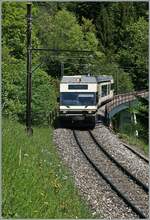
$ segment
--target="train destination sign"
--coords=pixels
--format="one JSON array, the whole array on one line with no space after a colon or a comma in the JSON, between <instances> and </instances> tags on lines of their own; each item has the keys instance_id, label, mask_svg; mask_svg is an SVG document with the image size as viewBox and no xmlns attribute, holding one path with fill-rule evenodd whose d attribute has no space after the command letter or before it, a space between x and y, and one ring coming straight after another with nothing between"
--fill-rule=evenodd
<instances>
[{"instance_id":1,"label":"train destination sign","mask_svg":"<svg viewBox=\"0 0 150 220\"><path fill-rule=\"evenodd\" d=\"M74 90L75 89L79 90L83 90L88 89L88 85L83 84L79 85L75 85L71 84L73 85L68 85L68 89L72 90L70 89Z\"/></svg>"}]
</instances>

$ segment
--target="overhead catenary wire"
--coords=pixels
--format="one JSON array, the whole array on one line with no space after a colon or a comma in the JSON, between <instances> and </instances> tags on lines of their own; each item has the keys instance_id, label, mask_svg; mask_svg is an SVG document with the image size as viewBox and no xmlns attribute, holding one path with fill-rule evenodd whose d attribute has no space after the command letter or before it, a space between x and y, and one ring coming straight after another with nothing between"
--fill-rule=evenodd
<instances>
[{"instance_id":1,"label":"overhead catenary wire","mask_svg":"<svg viewBox=\"0 0 150 220\"><path fill-rule=\"evenodd\" d=\"M95 53L95 51L83 50L76 50L62 49L48 48L32 48L32 51L49 51L59 53L66 52L68 52L71 53L69 52L74 53Z\"/></svg>"}]
</instances>

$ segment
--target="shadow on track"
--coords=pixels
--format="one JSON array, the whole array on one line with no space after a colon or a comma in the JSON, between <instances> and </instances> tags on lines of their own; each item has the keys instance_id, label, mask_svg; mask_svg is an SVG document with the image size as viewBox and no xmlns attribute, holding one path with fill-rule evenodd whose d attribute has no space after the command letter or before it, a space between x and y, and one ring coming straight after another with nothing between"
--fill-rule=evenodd
<instances>
[{"instance_id":1,"label":"shadow on track","mask_svg":"<svg viewBox=\"0 0 150 220\"><path fill-rule=\"evenodd\" d=\"M74 129L79 130L83 130L94 129L95 125L95 123L91 123L87 121L75 121L67 120L69 121L65 120L60 120L60 119L58 116L53 123L53 127L56 129L59 128Z\"/></svg>"}]
</instances>

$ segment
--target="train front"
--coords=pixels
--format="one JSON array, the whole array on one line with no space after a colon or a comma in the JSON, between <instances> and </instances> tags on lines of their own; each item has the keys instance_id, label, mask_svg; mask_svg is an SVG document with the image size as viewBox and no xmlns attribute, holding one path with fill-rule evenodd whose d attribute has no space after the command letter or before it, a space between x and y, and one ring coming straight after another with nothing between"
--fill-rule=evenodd
<instances>
[{"instance_id":1,"label":"train front","mask_svg":"<svg viewBox=\"0 0 150 220\"><path fill-rule=\"evenodd\" d=\"M89 122L95 124L97 107L97 82L95 77L89 76L63 76L63 77L60 83L60 113L59 111L60 120L65 121L69 121L73 122L80 121L84 121Z\"/></svg>"}]
</instances>

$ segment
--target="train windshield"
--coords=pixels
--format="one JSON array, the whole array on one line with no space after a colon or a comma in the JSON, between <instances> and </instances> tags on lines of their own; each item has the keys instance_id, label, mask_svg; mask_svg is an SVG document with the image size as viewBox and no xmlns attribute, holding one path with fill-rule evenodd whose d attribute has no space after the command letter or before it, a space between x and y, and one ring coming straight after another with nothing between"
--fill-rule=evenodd
<instances>
[{"instance_id":1,"label":"train windshield","mask_svg":"<svg viewBox=\"0 0 150 220\"><path fill-rule=\"evenodd\" d=\"M96 105L96 93L92 92L86 93L88 92L62 92L60 95L60 104L63 105L81 106L91 106Z\"/></svg>"}]
</instances>

